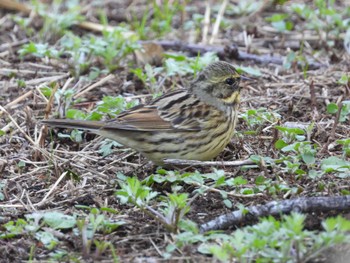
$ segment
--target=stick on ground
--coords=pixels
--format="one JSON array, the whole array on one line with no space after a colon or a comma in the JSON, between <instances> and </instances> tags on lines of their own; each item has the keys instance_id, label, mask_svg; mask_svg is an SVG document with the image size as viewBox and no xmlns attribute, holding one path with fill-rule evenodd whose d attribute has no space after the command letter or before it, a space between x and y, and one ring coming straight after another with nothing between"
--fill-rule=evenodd
<instances>
[{"instance_id":1,"label":"stick on ground","mask_svg":"<svg viewBox=\"0 0 350 263\"><path fill-rule=\"evenodd\" d=\"M176 165L193 166L203 166L201 167L208 166L237 166L250 165L257 164L251 160L245 160L239 161L241 160L233 161L207 161L187 160L169 159L165 159L164 162L166 164Z\"/></svg>"},{"instance_id":2,"label":"stick on ground","mask_svg":"<svg viewBox=\"0 0 350 263\"><path fill-rule=\"evenodd\" d=\"M213 230L221 230L244 223L247 221L251 221L256 220L261 217L271 216L276 216L286 214L293 212L307 213L318 212L341 211L343 212L350 211L350 195L345 196L329 197L317 197L290 199L292 200L274 201L270 202L264 205L252 206L246 208L247 213L240 210L232 212L228 214L222 215L208 222L201 225L200 229L201 233Z\"/></svg>"}]
</instances>

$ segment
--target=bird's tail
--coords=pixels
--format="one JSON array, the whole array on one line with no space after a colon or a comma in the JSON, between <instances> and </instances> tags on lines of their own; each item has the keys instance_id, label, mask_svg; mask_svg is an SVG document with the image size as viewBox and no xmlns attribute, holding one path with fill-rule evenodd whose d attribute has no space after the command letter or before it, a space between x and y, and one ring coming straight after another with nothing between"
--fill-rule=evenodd
<instances>
[{"instance_id":1,"label":"bird's tail","mask_svg":"<svg viewBox=\"0 0 350 263\"><path fill-rule=\"evenodd\" d=\"M82 120L64 119L50 119L46 120L42 120L41 123L49 126L65 128L81 129L85 130L96 131L103 127L104 123L99 121L88 121Z\"/></svg>"}]
</instances>

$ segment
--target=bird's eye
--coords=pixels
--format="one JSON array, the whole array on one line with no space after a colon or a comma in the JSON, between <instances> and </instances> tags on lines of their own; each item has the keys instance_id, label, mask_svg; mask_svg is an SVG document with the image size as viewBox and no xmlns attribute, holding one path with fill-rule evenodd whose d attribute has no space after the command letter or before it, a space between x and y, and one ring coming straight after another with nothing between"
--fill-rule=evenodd
<instances>
[{"instance_id":1,"label":"bird's eye","mask_svg":"<svg viewBox=\"0 0 350 263\"><path fill-rule=\"evenodd\" d=\"M235 81L233 78L228 78L225 80L226 84L227 84L231 86L232 85L236 82Z\"/></svg>"}]
</instances>

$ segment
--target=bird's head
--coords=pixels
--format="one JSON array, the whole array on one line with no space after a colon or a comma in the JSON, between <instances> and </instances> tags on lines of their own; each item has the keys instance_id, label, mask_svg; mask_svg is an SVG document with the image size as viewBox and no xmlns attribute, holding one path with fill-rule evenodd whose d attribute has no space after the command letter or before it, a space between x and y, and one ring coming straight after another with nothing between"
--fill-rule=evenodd
<instances>
[{"instance_id":1,"label":"bird's head","mask_svg":"<svg viewBox=\"0 0 350 263\"><path fill-rule=\"evenodd\" d=\"M213 63L209 65L202 71L198 74L197 78L193 81L191 86L192 92L196 94L200 98L207 102L216 106L223 105L228 106L232 106L239 103L240 97L240 91L241 89L239 85L242 77L231 64L222 61L218 61Z\"/></svg>"}]
</instances>

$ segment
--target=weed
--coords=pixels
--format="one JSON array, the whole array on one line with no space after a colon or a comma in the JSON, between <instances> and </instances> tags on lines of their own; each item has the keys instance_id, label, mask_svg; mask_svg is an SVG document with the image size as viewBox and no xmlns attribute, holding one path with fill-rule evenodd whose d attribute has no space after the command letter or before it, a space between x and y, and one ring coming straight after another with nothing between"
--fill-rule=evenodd
<instances>
[{"instance_id":1,"label":"weed","mask_svg":"<svg viewBox=\"0 0 350 263\"><path fill-rule=\"evenodd\" d=\"M272 26L278 30L279 32L283 32L290 31L292 30L294 26L292 21L288 19L288 14L275 14L265 19L270 22L271 22Z\"/></svg>"},{"instance_id":2,"label":"weed","mask_svg":"<svg viewBox=\"0 0 350 263\"><path fill-rule=\"evenodd\" d=\"M54 0L51 5L47 5L40 2L36 0L32 0L32 4L35 10L43 19L43 27L39 34L41 40L45 42L55 40L65 34L67 29L71 26L83 20L83 16L80 15L80 6L78 0L74 0L66 2L62 0Z\"/></svg>"},{"instance_id":3,"label":"weed","mask_svg":"<svg viewBox=\"0 0 350 263\"><path fill-rule=\"evenodd\" d=\"M270 262L278 260L278 262L286 262L298 260L301 261L307 261L318 256L325 249L335 245L350 241L345 232L350 229L350 222L340 217L327 219L322 224L325 231L320 234L314 231L304 230L305 215L294 213L290 215L283 216L282 221L278 221L272 217L262 219L259 224L234 231L231 235L224 235L218 236L214 232L212 239L208 236L206 241L201 244L198 249L201 253L210 254L222 262L237 260L240 262ZM220 242L220 245L215 244Z\"/></svg>"},{"instance_id":4,"label":"weed","mask_svg":"<svg viewBox=\"0 0 350 263\"><path fill-rule=\"evenodd\" d=\"M149 1L143 16L140 20L136 16L136 14L131 22L133 30L136 30L141 40L142 39L148 39L152 37L158 38L163 36L168 33L172 31L172 23L176 14L184 10L186 3L183 3L179 0L171 1L167 0L163 0L161 5L155 0ZM150 19L150 13L152 10L152 19Z\"/></svg>"}]
</instances>

